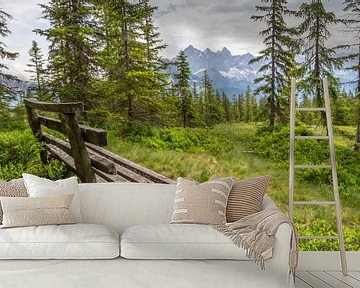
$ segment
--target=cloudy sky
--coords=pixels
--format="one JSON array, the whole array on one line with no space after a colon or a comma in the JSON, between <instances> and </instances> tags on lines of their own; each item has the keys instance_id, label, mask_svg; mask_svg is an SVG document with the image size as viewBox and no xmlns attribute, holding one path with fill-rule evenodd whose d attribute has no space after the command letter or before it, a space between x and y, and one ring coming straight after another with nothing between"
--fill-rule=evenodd
<instances>
[{"instance_id":1,"label":"cloudy sky","mask_svg":"<svg viewBox=\"0 0 360 288\"><path fill-rule=\"evenodd\" d=\"M201 50L208 48L219 51L222 47L226 47L234 54L241 54L247 52L254 54L258 53L262 48L262 40L257 34L263 27L260 23L254 23L250 18L255 13L255 5L261 1L249 0L151 0L152 4L159 7L154 19L163 40L169 46L163 53L165 57L171 58L175 56L179 50L184 49L190 44ZM41 8L36 4L48 2L45 0L0 0L0 8L12 15L14 19L8 24L13 34L4 40L10 51L20 52L20 58L8 64L10 70L23 80L28 80L28 73L24 71L29 60L28 51L30 49L32 40L37 40L46 54L48 44L45 39L32 32L33 29L47 27L48 23L41 17ZM324 0L327 9L334 12L339 16L344 16L341 5L344 0ZM332 28L333 36L330 44L335 45L344 42L344 35L339 28ZM290 0L290 9L297 9L304 0Z\"/></svg>"}]
</instances>

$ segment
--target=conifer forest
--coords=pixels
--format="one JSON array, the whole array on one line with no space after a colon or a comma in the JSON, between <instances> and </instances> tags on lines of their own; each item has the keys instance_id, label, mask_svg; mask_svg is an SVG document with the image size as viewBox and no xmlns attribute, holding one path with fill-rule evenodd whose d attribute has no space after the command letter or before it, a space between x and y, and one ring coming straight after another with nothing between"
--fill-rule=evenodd
<instances>
[{"instance_id":1,"label":"conifer forest","mask_svg":"<svg viewBox=\"0 0 360 288\"><path fill-rule=\"evenodd\" d=\"M32 134L27 121L23 98L30 98L53 103L84 102L85 113L77 116L82 124L107 130L109 143L105 148L170 178L184 177L205 182L215 175L243 178L268 174L273 176L268 191L281 209L287 213L288 194L290 91L291 77L297 78L297 107L324 107L322 79L328 78L335 137L335 144L346 247L350 250L360 250L360 2L356 0L342 0L342 18L327 9L328 0L302 0L296 10L290 10L288 0L256 0L249 21L260 28L257 32L264 46L247 64L259 66L254 81L242 93L228 94L216 87L209 71L205 69L198 80L193 80L188 56L182 49L171 59L164 58L163 53L167 46L153 19L158 9L151 0L51 0L37 6L49 26L36 28L32 33L47 40L48 48L45 52L35 39L28 48L29 60L26 71L30 76L25 91L16 83L23 82L9 69L18 59L19 53L8 48L7 41L13 36L8 24L15 19L0 6L0 180L20 178L23 171L52 179L66 178L71 174L62 163L54 159L44 166L40 160L41 145ZM312 169L298 172L296 184L301 200L318 197L326 200L332 194L331 171ZM336 232L336 225L331 215L319 208L308 208L297 213L297 227L310 235L320 232L332 235ZM328 158L328 145L315 140L298 144L296 157L305 164L325 164ZM297 115L296 132L300 135L322 135L327 133L322 113L315 112ZM303 250L337 250L337 241L310 240L300 244ZM331 46L334 27L343 31L344 39L341 45ZM352 71L353 79L344 84L334 71ZM321 191L314 196L315 188Z\"/></svg>"}]
</instances>

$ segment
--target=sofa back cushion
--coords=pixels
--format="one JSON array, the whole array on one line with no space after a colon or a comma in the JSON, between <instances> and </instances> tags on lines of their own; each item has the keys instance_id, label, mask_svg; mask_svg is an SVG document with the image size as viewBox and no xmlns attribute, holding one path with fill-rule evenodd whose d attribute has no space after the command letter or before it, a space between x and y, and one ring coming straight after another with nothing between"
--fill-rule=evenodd
<instances>
[{"instance_id":1,"label":"sofa back cushion","mask_svg":"<svg viewBox=\"0 0 360 288\"><path fill-rule=\"evenodd\" d=\"M87 183L79 184L79 188L81 203L81 211L84 223L88 223L101 224L113 229L121 235L126 228L133 226L144 225L169 224L171 220L173 211L173 206L175 197L176 185L172 184L138 183L127 183ZM264 196L263 209L276 207L273 202L268 196Z\"/></svg>"}]
</instances>

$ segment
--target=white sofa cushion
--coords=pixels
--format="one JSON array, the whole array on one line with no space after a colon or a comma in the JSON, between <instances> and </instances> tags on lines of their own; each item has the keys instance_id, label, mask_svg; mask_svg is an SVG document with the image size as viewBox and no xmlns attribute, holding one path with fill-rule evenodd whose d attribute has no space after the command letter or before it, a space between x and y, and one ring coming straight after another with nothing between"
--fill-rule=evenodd
<instances>
[{"instance_id":1,"label":"white sofa cushion","mask_svg":"<svg viewBox=\"0 0 360 288\"><path fill-rule=\"evenodd\" d=\"M78 182L76 177L71 177L66 179L54 181L44 178L39 177L34 175L24 173L23 176L24 181L29 197L41 197L56 196L70 194L74 194L74 197L70 207L70 209L78 223L82 222L80 207L80 200L78 186Z\"/></svg>"},{"instance_id":2,"label":"white sofa cushion","mask_svg":"<svg viewBox=\"0 0 360 288\"><path fill-rule=\"evenodd\" d=\"M9 228L0 229L0 259L100 259L115 258L119 256L119 238L117 234L106 227L101 225L87 224L72 224L68 225L58 225L36 226Z\"/></svg>"},{"instance_id":3,"label":"white sofa cushion","mask_svg":"<svg viewBox=\"0 0 360 288\"><path fill-rule=\"evenodd\" d=\"M230 239L214 229L213 226L196 224L165 224L163 225L135 226L129 228L123 233L121 241L121 256L130 259L222 259L249 260L244 249L236 247ZM263 254L266 260L272 257L272 249Z\"/></svg>"}]
</instances>

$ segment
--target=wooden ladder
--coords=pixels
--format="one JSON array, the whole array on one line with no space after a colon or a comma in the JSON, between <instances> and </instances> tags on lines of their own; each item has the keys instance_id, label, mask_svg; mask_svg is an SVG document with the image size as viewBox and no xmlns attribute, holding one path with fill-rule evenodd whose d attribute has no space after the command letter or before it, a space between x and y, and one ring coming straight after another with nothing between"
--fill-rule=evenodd
<instances>
[{"instance_id":1,"label":"wooden ladder","mask_svg":"<svg viewBox=\"0 0 360 288\"><path fill-rule=\"evenodd\" d=\"M294 78L292 78L291 85L291 96L290 119L290 160L289 195L289 216L292 221L293 219L293 215L294 205L335 205L336 211L337 228L338 232L337 236L299 236L299 239L335 239L339 241L340 255L342 272L344 275L348 275L346 256L344 242L342 220L340 203L338 185L334 145L332 121L331 115L328 85L327 78L323 79L323 86L325 107L321 108L296 108L296 82ZM332 169L333 189L335 201L294 201L294 187L295 169L309 169L307 168ZM329 142L331 165L295 165L295 140L310 140L328 140ZM297 111L320 111L326 113L326 117L328 133L328 136L295 136L295 117Z\"/></svg>"}]
</instances>

